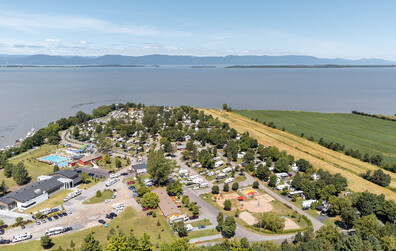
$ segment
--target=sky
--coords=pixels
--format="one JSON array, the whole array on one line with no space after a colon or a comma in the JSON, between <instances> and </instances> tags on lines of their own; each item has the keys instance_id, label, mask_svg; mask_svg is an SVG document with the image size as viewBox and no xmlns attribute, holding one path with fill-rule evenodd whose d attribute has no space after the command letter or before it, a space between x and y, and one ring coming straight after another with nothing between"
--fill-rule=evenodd
<instances>
[{"instance_id":1,"label":"sky","mask_svg":"<svg viewBox=\"0 0 396 251\"><path fill-rule=\"evenodd\" d=\"M108 54L115 54L135 56L157 54L207 56L246 55L309 55L318 57L358 59L363 58L380 58L388 60L396 60L396 32L394 32L396 23L396 1L349 0L345 1L333 0L329 1L315 0L295 1L275 0L271 1L261 0L159 0L155 1L147 0L105 0L0 0L0 54L35 54L97 56Z\"/></svg>"}]
</instances>

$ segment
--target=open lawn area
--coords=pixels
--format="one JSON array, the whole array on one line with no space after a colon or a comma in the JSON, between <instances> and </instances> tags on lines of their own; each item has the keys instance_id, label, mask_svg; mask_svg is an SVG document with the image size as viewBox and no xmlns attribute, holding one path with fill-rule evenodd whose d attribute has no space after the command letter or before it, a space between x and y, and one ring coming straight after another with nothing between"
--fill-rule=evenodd
<instances>
[{"instance_id":1,"label":"open lawn area","mask_svg":"<svg viewBox=\"0 0 396 251\"><path fill-rule=\"evenodd\" d=\"M214 228L211 229L198 230L194 231L188 233L188 238L193 239L202 237L207 236L216 235L220 233Z\"/></svg>"},{"instance_id":2,"label":"open lawn area","mask_svg":"<svg viewBox=\"0 0 396 251\"><path fill-rule=\"evenodd\" d=\"M234 128L240 133L248 131L252 137L265 146L276 146L281 150L286 151L297 159L302 158L307 160L317 169L321 168L333 174L338 173L347 178L349 188L354 191L361 192L368 190L377 194L384 194L387 199L396 200L396 193L391 190L372 183L359 176L359 174L363 173L369 170L373 171L378 169L378 167L348 156L342 153L336 152L321 146L316 143L284 131L267 127L261 123L252 120L236 113L222 112L212 109L203 109L206 114L209 114L223 122L229 123L230 127ZM393 139L392 133L389 133L389 126L394 127L396 122L386 121L355 115L348 114L344 116L356 116L357 120L364 119L369 119L368 123L374 127L377 123L381 124L385 122L391 123L388 126L383 125L384 133ZM390 188L396 189L396 174L387 171L383 171L391 176L391 180ZM304 135L309 135L306 131ZM365 123L360 122L361 126ZM377 129L373 128L374 132ZM355 128L354 130L360 131Z\"/></svg>"},{"instance_id":3,"label":"open lawn area","mask_svg":"<svg viewBox=\"0 0 396 251\"><path fill-rule=\"evenodd\" d=\"M115 163L116 159L119 159L121 162L121 168L123 168L127 166L127 160L123 158L119 158L116 156L110 158L110 163L106 163L103 159L96 162L97 165L101 168L107 170L112 170L114 171L116 167Z\"/></svg>"},{"instance_id":4,"label":"open lawn area","mask_svg":"<svg viewBox=\"0 0 396 251\"><path fill-rule=\"evenodd\" d=\"M51 238L56 245L51 249L55 250L61 247L64 249L70 248L70 242L72 239L75 244L75 249L79 249L85 236L91 231L93 232L94 238L100 242L100 244L105 244L107 241L106 237L112 228L116 230L124 232L128 235L131 228L133 229L134 233L138 238L142 237L144 232L150 235L154 248L157 243L171 243L175 238L164 218L165 217L159 217L155 218L151 217L146 217L144 213L140 212L136 212L133 208L128 207L116 218L108 223L108 227L98 226L88 229ZM15 251L27 251L25 250L34 251L43 250L40 244L40 241L31 241L14 245L9 245L0 247L0 250ZM157 226L157 221L160 221L160 226ZM160 234L161 239L157 239ZM119 227L117 229L117 223Z\"/></svg>"},{"instance_id":5,"label":"open lawn area","mask_svg":"<svg viewBox=\"0 0 396 251\"><path fill-rule=\"evenodd\" d=\"M31 182L36 182L38 176L48 174L53 172L53 166L37 161L36 158L42 157L51 153L53 149L57 149L57 146L51 145L42 145L37 149L26 152L14 157L10 158L9 162L15 165L19 163L19 162L23 162L31 178ZM6 183L9 189L13 191L18 189L19 187L15 182L13 178L5 178L4 174L4 170L0 170L0 180L5 180Z\"/></svg>"},{"instance_id":6,"label":"open lawn area","mask_svg":"<svg viewBox=\"0 0 396 251\"><path fill-rule=\"evenodd\" d=\"M79 184L78 187L80 189L87 189L91 187L101 181L103 179L96 178L96 182L95 179L90 177L88 180L88 183L82 184L84 183Z\"/></svg>"},{"instance_id":7,"label":"open lawn area","mask_svg":"<svg viewBox=\"0 0 396 251\"><path fill-rule=\"evenodd\" d=\"M96 197L96 195L84 201L83 200L83 204L93 204L102 203L107 199L111 199L114 193L113 191L109 189L104 189L106 190L101 191L101 197Z\"/></svg>"},{"instance_id":8,"label":"open lawn area","mask_svg":"<svg viewBox=\"0 0 396 251\"><path fill-rule=\"evenodd\" d=\"M62 190L52 195L51 195L49 199L35 206L24 211L25 214L30 214L37 211L41 209L48 208L52 208L57 206L63 203L63 199L72 191L70 190L65 190L67 189L63 190Z\"/></svg>"}]
</instances>

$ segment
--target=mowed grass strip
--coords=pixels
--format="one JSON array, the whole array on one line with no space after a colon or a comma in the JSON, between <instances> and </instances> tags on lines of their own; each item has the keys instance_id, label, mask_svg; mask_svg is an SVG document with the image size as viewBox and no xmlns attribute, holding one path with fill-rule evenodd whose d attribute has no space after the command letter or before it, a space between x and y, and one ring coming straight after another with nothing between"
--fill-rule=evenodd
<instances>
[{"instance_id":1,"label":"mowed grass strip","mask_svg":"<svg viewBox=\"0 0 396 251\"><path fill-rule=\"evenodd\" d=\"M92 204L103 203L105 200L110 199L111 199L114 193L112 190L106 189L102 191L101 190L101 195L100 197L96 197L96 195L82 202L84 203L81 204Z\"/></svg>"},{"instance_id":2,"label":"mowed grass strip","mask_svg":"<svg viewBox=\"0 0 396 251\"><path fill-rule=\"evenodd\" d=\"M358 115L342 113L327 113L307 112L285 111L253 110L236 110L232 112L251 118L256 118L261 122L274 122L278 129L285 128L286 131L298 136L302 133L307 137L313 136L316 142L322 137L326 141L338 142L346 146L346 149L351 148L355 150L358 149L362 154L369 153L370 155L377 154L382 154L385 161L396 162L396 122Z\"/></svg>"},{"instance_id":3,"label":"mowed grass strip","mask_svg":"<svg viewBox=\"0 0 396 251\"><path fill-rule=\"evenodd\" d=\"M80 231L58 236L51 237L55 245L51 249L55 250L61 247L65 249L71 248L70 243L71 239L75 244L74 250L79 250L84 239L87 234L92 231L95 238L97 240L104 246L107 242L106 238L109 233L111 228L113 228L117 231L121 231L128 235L130 230L133 229L135 236L142 239L144 231L145 232L150 235L154 247L158 244L172 242L175 238L167 223L162 215L159 215L155 218L146 216L144 212L139 212L128 206L118 217L108 222L108 227L106 228L102 225ZM26 251L24 250L34 251L43 250L39 240L25 242L14 245L9 245L1 246L0 250L15 251ZM160 226L156 226L158 221L160 222Z\"/></svg>"},{"instance_id":4,"label":"mowed grass strip","mask_svg":"<svg viewBox=\"0 0 396 251\"><path fill-rule=\"evenodd\" d=\"M293 155L296 159L303 158L311 162L316 169L322 168L334 174L339 173L348 179L350 189L358 192L369 191L378 194L384 194L387 199L396 200L396 194L392 191L386 188L377 185L361 178L358 174L365 172L367 170L375 171L378 167L347 156L342 153L332 151L315 143L292 134L275 129L270 128L241 115L234 113L224 112L222 113L217 110L211 109L203 109L205 113L209 114L220 119L220 121L229 123L229 125L241 133L248 131L252 137L256 138L258 142L266 146L276 146L281 150L286 150L289 154ZM390 187L395 188L395 184L396 174L389 172L385 172L391 175L392 180Z\"/></svg>"}]
</instances>

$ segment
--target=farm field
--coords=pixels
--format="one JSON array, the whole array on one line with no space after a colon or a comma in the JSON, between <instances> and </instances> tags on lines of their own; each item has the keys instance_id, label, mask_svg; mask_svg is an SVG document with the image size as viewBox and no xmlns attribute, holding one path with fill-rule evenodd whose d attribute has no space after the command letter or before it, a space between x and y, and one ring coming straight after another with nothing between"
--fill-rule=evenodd
<instances>
[{"instance_id":1,"label":"farm field","mask_svg":"<svg viewBox=\"0 0 396 251\"><path fill-rule=\"evenodd\" d=\"M286 131L298 136L304 133L305 137L313 137L317 143L321 137L326 141L337 142L345 146L345 149L351 148L355 150L358 149L363 155L366 153L371 154L382 154L385 161L396 162L396 122L358 115L341 113L325 113L307 112L285 111L253 110L234 110L235 113L251 118L257 118L259 122L273 122L278 129L285 128Z\"/></svg>"},{"instance_id":2,"label":"farm field","mask_svg":"<svg viewBox=\"0 0 396 251\"><path fill-rule=\"evenodd\" d=\"M268 127L236 113L223 112L213 109L203 109L204 112L220 119L220 121L229 123L230 127L234 128L241 133L248 131L252 137L256 138L258 142L266 146L276 146L281 150L285 150L296 158L303 158L311 162L316 169L322 168L334 174L339 173L348 179L349 187L352 191L361 192L368 190L373 193L384 194L386 198L396 200L396 193L389 189L382 187L363 179L358 175L368 170L377 170L378 167L361 161L345 155L345 154L333 151L321 146L316 143L290 133ZM383 171L391 175L392 180L389 187L396 189L396 174L387 171Z\"/></svg>"}]
</instances>

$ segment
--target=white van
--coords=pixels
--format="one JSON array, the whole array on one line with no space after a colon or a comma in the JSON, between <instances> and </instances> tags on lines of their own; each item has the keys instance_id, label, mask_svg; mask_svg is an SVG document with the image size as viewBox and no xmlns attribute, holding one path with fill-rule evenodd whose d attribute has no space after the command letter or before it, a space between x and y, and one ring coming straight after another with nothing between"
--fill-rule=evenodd
<instances>
[{"instance_id":1,"label":"white van","mask_svg":"<svg viewBox=\"0 0 396 251\"><path fill-rule=\"evenodd\" d=\"M199 188L204 188L208 187L208 183L201 183L199 186Z\"/></svg>"},{"instance_id":2,"label":"white van","mask_svg":"<svg viewBox=\"0 0 396 251\"><path fill-rule=\"evenodd\" d=\"M234 180L234 178L230 177L231 178L227 178L225 181L225 183L232 183Z\"/></svg>"}]
</instances>

